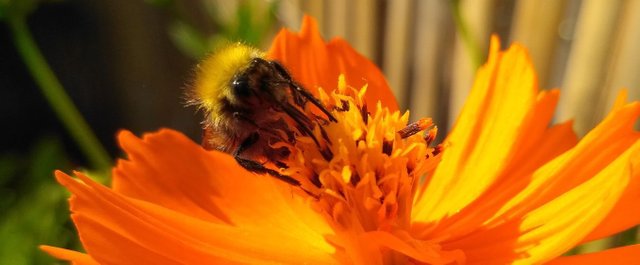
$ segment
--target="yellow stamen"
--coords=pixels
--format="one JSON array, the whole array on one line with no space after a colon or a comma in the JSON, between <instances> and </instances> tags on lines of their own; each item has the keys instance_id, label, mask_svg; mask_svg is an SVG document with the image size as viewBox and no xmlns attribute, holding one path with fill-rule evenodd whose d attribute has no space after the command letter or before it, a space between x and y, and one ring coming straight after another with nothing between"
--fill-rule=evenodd
<instances>
[{"instance_id":1,"label":"yellow stamen","mask_svg":"<svg viewBox=\"0 0 640 265\"><path fill-rule=\"evenodd\" d=\"M368 107L363 99L367 88L356 89L347 86L343 77L340 77L337 90L329 95L321 89L319 98L338 120L337 122L323 123L319 122L314 131L315 137L321 141L319 148L308 136L298 137L284 173L291 176L295 176L319 191L319 205L339 224L346 227L358 226L364 231L407 229L414 183L435 167L441 147L429 147L437 131L430 119L426 118L408 124L409 113L391 112L380 104L373 109L373 113L369 113ZM426 136L421 134L427 129Z\"/></svg>"}]
</instances>

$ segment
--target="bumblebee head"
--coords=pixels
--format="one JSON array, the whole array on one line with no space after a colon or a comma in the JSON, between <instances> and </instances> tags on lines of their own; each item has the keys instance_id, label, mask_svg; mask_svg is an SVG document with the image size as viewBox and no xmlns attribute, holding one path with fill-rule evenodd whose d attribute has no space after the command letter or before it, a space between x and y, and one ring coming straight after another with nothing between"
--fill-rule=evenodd
<instances>
[{"instance_id":1,"label":"bumblebee head","mask_svg":"<svg viewBox=\"0 0 640 265\"><path fill-rule=\"evenodd\" d=\"M332 121L336 120L327 109L308 91L295 82L285 68L276 61L264 59L265 55L259 50L239 43L235 43L221 48L203 61L197 68L197 76L191 94L191 102L205 110L207 117L206 122L213 126L228 122L231 118L239 114L254 123L259 123L261 119L273 120L276 116L270 115L265 115L265 111L276 111L287 115L299 125L307 130L306 134L311 135L310 129L313 125L309 117L307 117L303 110L307 101L318 107Z\"/></svg>"},{"instance_id":2,"label":"bumblebee head","mask_svg":"<svg viewBox=\"0 0 640 265\"><path fill-rule=\"evenodd\" d=\"M264 57L264 53L257 49L240 43L234 43L222 47L205 59L197 68L196 78L192 93L193 101L207 112L217 112L220 104L221 100L225 99L233 101L237 98L238 94L249 93L249 91L243 91L243 82L248 82L242 77L244 72L251 64L254 59Z\"/></svg>"}]
</instances>

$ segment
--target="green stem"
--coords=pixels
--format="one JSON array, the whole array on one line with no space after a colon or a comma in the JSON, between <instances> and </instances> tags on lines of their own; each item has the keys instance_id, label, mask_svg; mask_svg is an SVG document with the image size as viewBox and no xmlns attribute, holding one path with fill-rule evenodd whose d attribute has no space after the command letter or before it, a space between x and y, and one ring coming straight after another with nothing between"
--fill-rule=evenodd
<instances>
[{"instance_id":1,"label":"green stem","mask_svg":"<svg viewBox=\"0 0 640 265\"><path fill-rule=\"evenodd\" d=\"M477 41L473 37L469 29L462 16L461 11L460 4L460 0L450 0L454 20L457 30L460 35L465 47L471 58L471 60L475 69L479 68L483 61L483 54Z\"/></svg>"},{"instance_id":2,"label":"green stem","mask_svg":"<svg viewBox=\"0 0 640 265\"><path fill-rule=\"evenodd\" d=\"M613 237L608 237L606 238L605 238L594 241L584 244L577 248L577 254L584 254L601 251L604 250L611 248L615 245L615 242Z\"/></svg>"},{"instance_id":3,"label":"green stem","mask_svg":"<svg viewBox=\"0 0 640 265\"><path fill-rule=\"evenodd\" d=\"M40 52L30 33L23 16L14 16L6 18L12 32L14 42L22 58L46 99L75 141L89 161L94 170L105 172L111 167L111 160L108 154L97 139L91 129L65 92L62 86Z\"/></svg>"}]
</instances>

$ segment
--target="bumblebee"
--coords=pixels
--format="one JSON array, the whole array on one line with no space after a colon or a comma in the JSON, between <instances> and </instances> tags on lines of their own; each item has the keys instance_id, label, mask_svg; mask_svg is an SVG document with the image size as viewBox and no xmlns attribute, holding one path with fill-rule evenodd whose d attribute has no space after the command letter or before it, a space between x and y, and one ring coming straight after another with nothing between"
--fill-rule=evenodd
<instances>
[{"instance_id":1,"label":"bumblebee","mask_svg":"<svg viewBox=\"0 0 640 265\"><path fill-rule=\"evenodd\" d=\"M289 150L283 147L278 148L274 147L277 142L294 143L296 135L308 135L317 143L312 131L320 116L311 116L305 111L309 102L326 115L325 121L337 121L334 117L310 92L294 81L284 66L277 61L265 59L265 54L258 49L239 43L233 43L219 49L208 57L197 67L195 81L189 93L190 103L196 105L205 111L203 143L204 148L217 150L232 154L238 163L247 170L258 173L271 175L294 186L301 186L300 182L290 176L282 175L277 171L264 165L269 162L282 167L287 167L281 161L289 155Z\"/></svg>"}]
</instances>

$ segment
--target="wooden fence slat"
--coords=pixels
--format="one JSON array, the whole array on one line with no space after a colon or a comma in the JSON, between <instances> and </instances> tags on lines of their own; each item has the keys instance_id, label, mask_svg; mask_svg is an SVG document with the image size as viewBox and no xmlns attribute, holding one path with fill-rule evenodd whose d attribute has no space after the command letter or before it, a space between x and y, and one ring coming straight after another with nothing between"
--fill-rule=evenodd
<instances>
[{"instance_id":1,"label":"wooden fence slat","mask_svg":"<svg viewBox=\"0 0 640 265\"><path fill-rule=\"evenodd\" d=\"M620 1L585 0L582 4L570 53L565 72L564 79L561 87L562 91L558 108L558 116L559 121L574 119L574 129L579 135L583 135L595 125L595 114L594 107L597 103L604 81L607 62L611 46L613 33L616 29Z\"/></svg>"}]
</instances>

